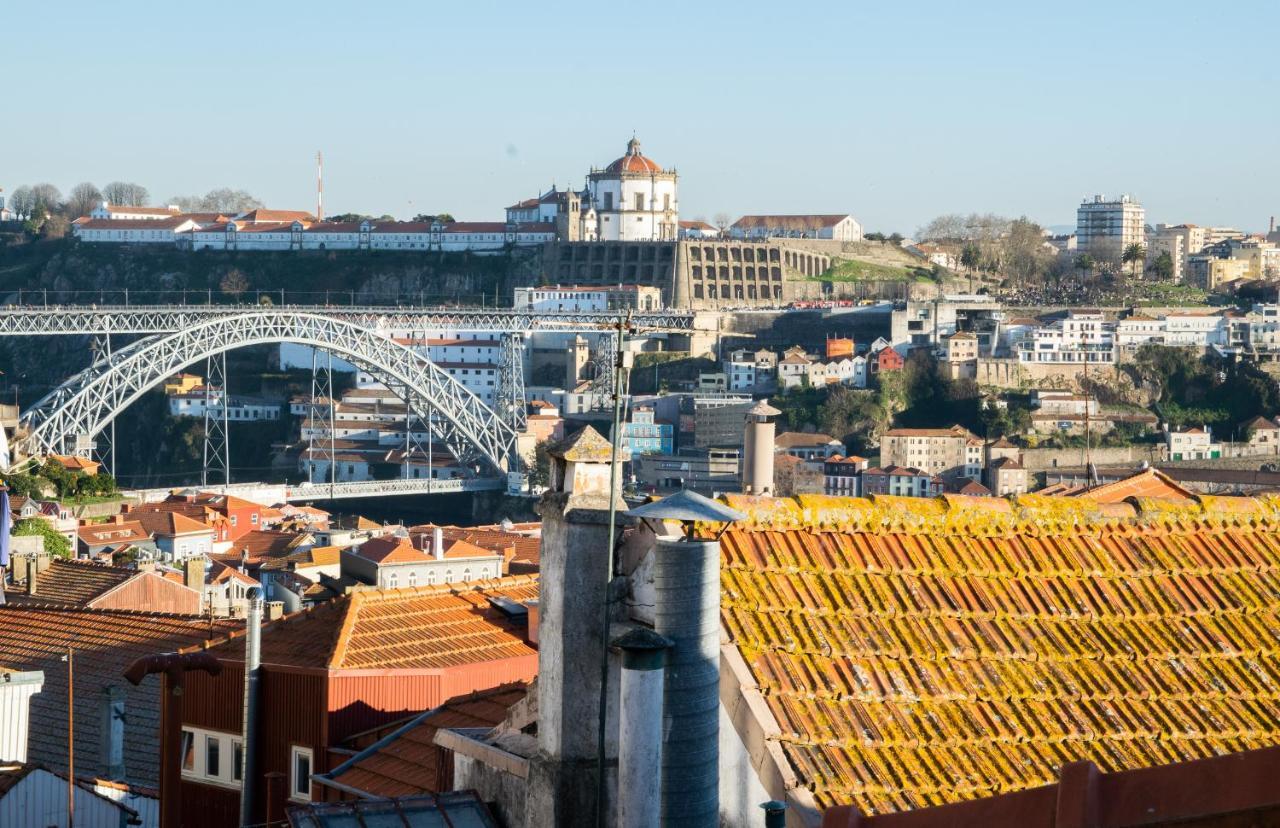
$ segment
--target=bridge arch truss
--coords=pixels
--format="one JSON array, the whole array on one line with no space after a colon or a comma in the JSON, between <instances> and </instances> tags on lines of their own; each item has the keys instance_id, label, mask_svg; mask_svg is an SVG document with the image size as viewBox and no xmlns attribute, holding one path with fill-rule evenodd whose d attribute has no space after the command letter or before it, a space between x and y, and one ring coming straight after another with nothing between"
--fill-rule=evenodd
<instances>
[{"instance_id":1,"label":"bridge arch truss","mask_svg":"<svg viewBox=\"0 0 1280 828\"><path fill-rule=\"evenodd\" d=\"M76 454L119 414L148 390L192 363L241 347L284 342L307 345L334 354L368 371L392 388L404 387L418 400L427 401L438 414L431 424L437 437L461 459L478 454L496 469L506 471L514 453L515 429L472 392L424 356L358 323L317 314L291 311L257 312L208 319L175 332L148 337L99 360L60 386L21 415L19 446L29 454Z\"/></svg>"}]
</instances>

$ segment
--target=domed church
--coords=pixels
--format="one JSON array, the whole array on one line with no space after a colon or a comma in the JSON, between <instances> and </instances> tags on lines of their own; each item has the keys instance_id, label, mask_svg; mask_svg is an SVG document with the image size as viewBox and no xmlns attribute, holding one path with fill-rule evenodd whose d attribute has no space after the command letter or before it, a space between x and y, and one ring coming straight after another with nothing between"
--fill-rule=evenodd
<instances>
[{"instance_id":1,"label":"domed church","mask_svg":"<svg viewBox=\"0 0 1280 828\"><path fill-rule=\"evenodd\" d=\"M639 141L634 136L627 144L626 153L602 169L593 168L588 176L589 207L594 211L596 236L600 241L675 241L678 236L677 174L674 169L663 169L658 163L641 153Z\"/></svg>"}]
</instances>

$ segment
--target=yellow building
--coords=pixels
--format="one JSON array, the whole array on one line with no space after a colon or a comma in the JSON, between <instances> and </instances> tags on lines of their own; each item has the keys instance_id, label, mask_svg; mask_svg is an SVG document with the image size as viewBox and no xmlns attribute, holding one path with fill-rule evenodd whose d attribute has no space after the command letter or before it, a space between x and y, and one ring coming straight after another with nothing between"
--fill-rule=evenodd
<instances>
[{"instance_id":1,"label":"yellow building","mask_svg":"<svg viewBox=\"0 0 1280 828\"><path fill-rule=\"evenodd\" d=\"M187 393L199 387L203 384L203 379L201 376L187 373L181 373L165 381L163 388L166 395L171 395Z\"/></svg>"}]
</instances>

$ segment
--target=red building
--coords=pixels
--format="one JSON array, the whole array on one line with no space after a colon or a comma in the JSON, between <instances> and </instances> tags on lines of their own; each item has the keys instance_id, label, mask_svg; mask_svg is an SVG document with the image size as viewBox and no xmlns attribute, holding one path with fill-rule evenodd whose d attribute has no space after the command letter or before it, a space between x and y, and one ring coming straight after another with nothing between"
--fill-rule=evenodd
<instances>
[{"instance_id":1,"label":"red building","mask_svg":"<svg viewBox=\"0 0 1280 828\"><path fill-rule=\"evenodd\" d=\"M235 496L208 492L182 491L170 495L165 500L136 507L139 511L160 511L175 512L214 528L214 542L234 541L249 532L263 528L265 516L271 512L269 508Z\"/></svg>"},{"instance_id":2,"label":"red building","mask_svg":"<svg viewBox=\"0 0 1280 828\"><path fill-rule=\"evenodd\" d=\"M901 370L905 364L905 359L891 347L887 346L874 354L870 362L870 373L875 374L885 371L894 371Z\"/></svg>"},{"instance_id":3,"label":"red building","mask_svg":"<svg viewBox=\"0 0 1280 828\"><path fill-rule=\"evenodd\" d=\"M496 580L388 591L359 591L266 625L263 630L254 822L283 819L285 806L319 798L310 775L334 770L351 755L332 751L353 735L434 708L455 697L509 683L532 680L537 671L537 651L519 610L538 597L538 577L526 575ZM219 676L188 672L183 697L181 754L161 761L181 761L181 824L188 827L233 825L238 820L244 687L243 631L214 644L210 651L223 666ZM174 727L173 710L166 704L164 726ZM165 801L176 792L160 791Z\"/></svg>"}]
</instances>

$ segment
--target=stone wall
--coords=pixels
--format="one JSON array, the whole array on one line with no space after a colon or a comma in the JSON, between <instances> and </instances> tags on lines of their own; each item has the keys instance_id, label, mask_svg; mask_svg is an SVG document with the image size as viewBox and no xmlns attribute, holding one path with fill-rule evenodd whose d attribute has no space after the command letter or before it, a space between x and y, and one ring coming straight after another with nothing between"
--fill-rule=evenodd
<instances>
[{"instance_id":1,"label":"stone wall","mask_svg":"<svg viewBox=\"0 0 1280 828\"><path fill-rule=\"evenodd\" d=\"M1060 468L1073 468L1082 467L1085 463L1085 453L1083 448L1056 449L1046 448L1042 449L1027 449L1022 452L1022 464L1029 474ZM1088 455L1096 466L1137 466L1144 461L1153 464L1160 462L1160 446L1156 444L1142 444L1132 446L1109 448L1093 448Z\"/></svg>"}]
</instances>

